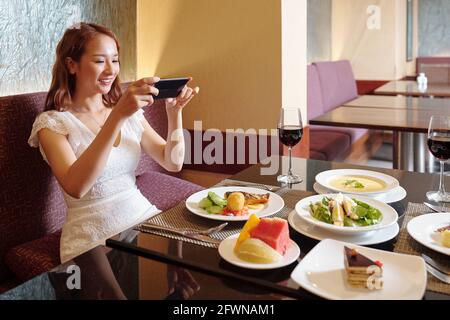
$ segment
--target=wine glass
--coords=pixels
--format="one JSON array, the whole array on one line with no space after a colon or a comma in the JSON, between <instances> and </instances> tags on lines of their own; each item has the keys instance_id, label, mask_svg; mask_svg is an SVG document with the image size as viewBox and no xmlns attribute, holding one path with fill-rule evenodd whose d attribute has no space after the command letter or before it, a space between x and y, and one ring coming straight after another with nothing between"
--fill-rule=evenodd
<instances>
[{"instance_id":1,"label":"wine glass","mask_svg":"<svg viewBox=\"0 0 450 320\"><path fill-rule=\"evenodd\" d=\"M278 125L278 132L279 138L282 144L288 147L289 157L289 164L288 171L287 175L279 175L277 178L278 182L289 184L293 184L302 182L302 180L299 176L292 174L292 162L291 157L292 147L299 143L302 137L303 133L301 114L299 108L282 108L280 113L280 117Z\"/></svg>"},{"instance_id":2,"label":"wine glass","mask_svg":"<svg viewBox=\"0 0 450 320\"><path fill-rule=\"evenodd\" d=\"M450 116L432 116L429 124L427 144L430 151L440 162L440 171L439 190L427 192L426 195L428 199L437 202L450 202L450 193L445 192L444 177L443 179L444 167L444 162L450 158Z\"/></svg>"}]
</instances>

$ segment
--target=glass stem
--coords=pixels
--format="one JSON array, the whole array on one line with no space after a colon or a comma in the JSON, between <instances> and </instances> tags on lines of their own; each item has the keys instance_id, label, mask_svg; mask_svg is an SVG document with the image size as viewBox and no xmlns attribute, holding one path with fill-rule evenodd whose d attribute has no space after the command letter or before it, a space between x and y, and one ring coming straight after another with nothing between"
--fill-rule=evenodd
<instances>
[{"instance_id":1,"label":"glass stem","mask_svg":"<svg viewBox=\"0 0 450 320\"><path fill-rule=\"evenodd\" d=\"M292 176L293 175L292 172L292 166L291 153L292 147L288 147L289 164L288 169L288 176Z\"/></svg>"},{"instance_id":2,"label":"glass stem","mask_svg":"<svg viewBox=\"0 0 450 320\"><path fill-rule=\"evenodd\" d=\"M444 162L442 161L440 161L440 174L439 187L438 194L443 195L445 194L445 190L444 177Z\"/></svg>"}]
</instances>

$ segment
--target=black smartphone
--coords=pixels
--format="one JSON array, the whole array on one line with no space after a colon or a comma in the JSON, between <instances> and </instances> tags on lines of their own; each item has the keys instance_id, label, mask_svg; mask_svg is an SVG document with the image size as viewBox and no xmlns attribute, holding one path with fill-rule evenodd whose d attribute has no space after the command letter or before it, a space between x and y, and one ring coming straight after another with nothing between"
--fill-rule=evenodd
<instances>
[{"instance_id":1,"label":"black smartphone","mask_svg":"<svg viewBox=\"0 0 450 320\"><path fill-rule=\"evenodd\" d=\"M154 84L154 87L158 89L159 90L159 94L157 96L153 96L155 100L169 98L174 98L178 96L184 87L190 79L191 78L167 78L165 79L160 79L160 81Z\"/></svg>"}]
</instances>

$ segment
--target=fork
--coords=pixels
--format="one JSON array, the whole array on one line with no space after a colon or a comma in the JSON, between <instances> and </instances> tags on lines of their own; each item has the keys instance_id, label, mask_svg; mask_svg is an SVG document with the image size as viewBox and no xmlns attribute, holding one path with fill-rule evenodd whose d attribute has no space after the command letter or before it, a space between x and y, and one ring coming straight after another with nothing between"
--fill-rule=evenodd
<instances>
[{"instance_id":1,"label":"fork","mask_svg":"<svg viewBox=\"0 0 450 320\"><path fill-rule=\"evenodd\" d=\"M163 230L177 233L182 234L195 234L206 235L210 235L219 231L223 229L223 228L229 224L226 222L217 226L202 230L190 228L177 228L167 227L159 225L147 223L143 225L150 228Z\"/></svg>"}]
</instances>

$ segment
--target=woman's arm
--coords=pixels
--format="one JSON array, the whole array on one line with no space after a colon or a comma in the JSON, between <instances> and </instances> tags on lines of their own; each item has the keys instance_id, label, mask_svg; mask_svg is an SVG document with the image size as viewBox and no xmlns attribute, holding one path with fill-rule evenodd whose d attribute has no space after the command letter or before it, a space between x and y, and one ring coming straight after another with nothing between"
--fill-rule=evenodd
<instances>
[{"instance_id":1,"label":"woman's arm","mask_svg":"<svg viewBox=\"0 0 450 320\"><path fill-rule=\"evenodd\" d=\"M76 198L81 198L90 190L97 179L103 171L116 138L125 120L143 106L153 103L153 97L148 93L158 94L157 89L151 86L158 79L152 78L146 78L138 81L131 85L111 113L103 127L94 140L78 159L76 157L66 137L65 136L54 132L49 129L43 129L38 132L39 141L43 149L53 173L66 193Z\"/></svg>"},{"instance_id":2,"label":"woman's arm","mask_svg":"<svg viewBox=\"0 0 450 320\"><path fill-rule=\"evenodd\" d=\"M124 120L119 118L112 113L92 143L78 159L76 157L66 137L49 129L42 129L38 134L40 143L43 149L53 173L66 193L75 198L80 198L87 193L103 170L116 137L119 133Z\"/></svg>"},{"instance_id":3,"label":"woman's arm","mask_svg":"<svg viewBox=\"0 0 450 320\"><path fill-rule=\"evenodd\" d=\"M150 125L147 120L143 119L142 124L144 128L141 141L141 145L145 153L152 157L157 163L170 172L179 172L182 167L184 159L185 147L182 123L182 110L199 91L198 86L194 89L187 87L185 87L176 99L166 99L166 107L168 122L168 132L167 141L162 138Z\"/></svg>"}]
</instances>

